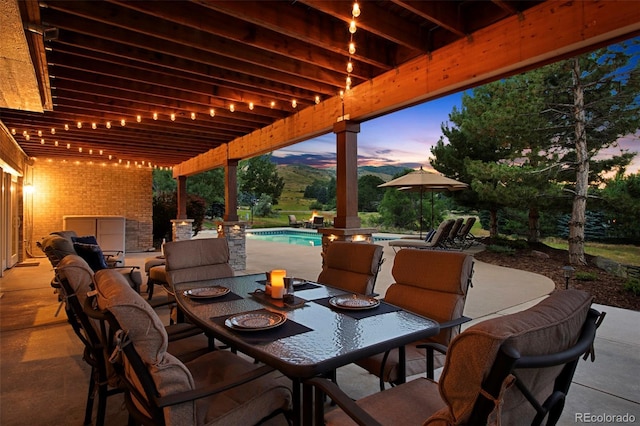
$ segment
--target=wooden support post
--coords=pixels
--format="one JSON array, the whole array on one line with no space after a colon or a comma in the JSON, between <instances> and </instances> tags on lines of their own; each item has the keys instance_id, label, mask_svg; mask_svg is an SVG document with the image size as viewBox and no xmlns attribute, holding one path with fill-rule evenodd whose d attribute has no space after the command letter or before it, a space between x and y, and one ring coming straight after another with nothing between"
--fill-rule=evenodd
<instances>
[{"instance_id":1,"label":"wooden support post","mask_svg":"<svg viewBox=\"0 0 640 426\"><path fill-rule=\"evenodd\" d=\"M337 157L336 188L336 211L337 215L334 219L334 227L339 228L359 228L361 223L358 214L358 192L357 153L357 134L360 130L360 124L344 120L334 124L334 133L336 133Z\"/></svg>"}]
</instances>

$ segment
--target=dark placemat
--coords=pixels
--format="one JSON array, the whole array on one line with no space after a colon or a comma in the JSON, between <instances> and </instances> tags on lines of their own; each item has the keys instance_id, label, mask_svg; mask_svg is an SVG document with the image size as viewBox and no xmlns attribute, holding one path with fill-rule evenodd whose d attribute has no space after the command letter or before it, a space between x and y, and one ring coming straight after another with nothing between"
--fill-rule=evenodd
<instances>
[{"instance_id":1,"label":"dark placemat","mask_svg":"<svg viewBox=\"0 0 640 426\"><path fill-rule=\"evenodd\" d=\"M213 303L226 302L236 300L243 299L243 297L231 291L223 296L212 298L193 298L188 296L184 296L190 300L197 303L206 303L208 304Z\"/></svg>"},{"instance_id":2,"label":"dark placemat","mask_svg":"<svg viewBox=\"0 0 640 426\"><path fill-rule=\"evenodd\" d=\"M361 310L340 309L333 306L328 302L332 297L324 298L313 300L313 302L329 308L335 311L351 317L358 320L372 316L379 315L402 310L402 309L398 307L381 301L377 307L369 309Z\"/></svg>"},{"instance_id":3,"label":"dark placemat","mask_svg":"<svg viewBox=\"0 0 640 426\"><path fill-rule=\"evenodd\" d=\"M300 291L313 289L321 287L320 285L307 281L303 284L293 286L295 291ZM266 285L267 280L257 280L256 282L262 285Z\"/></svg>"},{"instance_id":4,"label":"dark placemat","mask_svg":"<svg viewBox=\"0 0 640 426\"><path fill-rule=\"evenodd\" d=\"M294 299L293 302L285 303L284 299L275 299L265 293L262 289L259 289L249 294L260 302L260 303L280 309L293 309L301 307L308 301L306 300L294 295Z\"/></svg>"},{"instance_id":5,"label":"dark placemat","mask_svg":"<svg viewBox=\"0 0 640 426\"><path fill-rule=\"evenodd\" d=\"M229 315L228 315L209 318L215 323L230 330L231 332L245 341L252 344L267 343L280 339L311 331L312 329L296 322L288 319L280 326L266 330L252 331L240 331L229 328L225 324L225 320L231 316ZM265 310L250 311L254 312L267 311Z\"/></svg>"}]
</instances>

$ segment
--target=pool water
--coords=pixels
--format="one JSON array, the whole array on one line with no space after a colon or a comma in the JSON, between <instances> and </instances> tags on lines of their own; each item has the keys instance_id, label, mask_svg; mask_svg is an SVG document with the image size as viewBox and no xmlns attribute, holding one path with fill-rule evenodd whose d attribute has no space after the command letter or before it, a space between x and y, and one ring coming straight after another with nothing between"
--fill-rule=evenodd
<instances>
[{"instance_id":1,"label":"pool water","mask_svg":"<svg viewBox=\"0 0 640 426\"><path fill-rule=\"evenodd\" d=\"M251 239L282 243L309 246L321 246L322 242L322 235L320 234L301 231L253 231L251 232L247 232L247 239Z\"/></svg>"},{"instance_id":2,"label":"pool water","mask_svg":"<svg viewBox=\"0 0 640 426\"><path fill-rule=\"evenodd\" d=\"M296 245L313 246L322 246L322 235L314 232L309 232L294 230L254 230L252 231L248 231L246 235L247 239L251 239L283 243ZM387 238L374 237L374 241L379 241L384 240Z\"/></svg>"}]
</instances>

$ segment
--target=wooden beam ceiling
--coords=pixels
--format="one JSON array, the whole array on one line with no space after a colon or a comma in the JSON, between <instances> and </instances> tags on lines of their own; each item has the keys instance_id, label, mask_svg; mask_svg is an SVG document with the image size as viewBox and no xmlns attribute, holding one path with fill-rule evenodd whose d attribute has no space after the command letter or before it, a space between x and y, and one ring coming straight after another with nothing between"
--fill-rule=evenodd
<instances>
[{"instance_id":1,"label":"wooden beam ceiling","mask_svg":"<svg viewBox=\"0 0 640 426\"><path fill-rule=\"evenodd\" d=\"M42 37L31 44L33 65L40 77L40 90L51 99L42 114L9 107L0 108L0 118L26 153L31 157L86 161L127 161L152 166L175 166L174 173L187 175L223 165L227 158L246 158L293 144L330 131L344 109L338 93L345 86L347 60L354 62L352 90L346 94L344 108L353 120L362 121L547 62L637 34L640 18L634 1L586 1L574 2L518 0L471 1L360 0L361 15L357 19L356 54L348 55L348 24L351 19L351 2L317 0L279 1L95 1L20 0L23 21L56 31L56 37Z\"/></svg>"}]
</instances>

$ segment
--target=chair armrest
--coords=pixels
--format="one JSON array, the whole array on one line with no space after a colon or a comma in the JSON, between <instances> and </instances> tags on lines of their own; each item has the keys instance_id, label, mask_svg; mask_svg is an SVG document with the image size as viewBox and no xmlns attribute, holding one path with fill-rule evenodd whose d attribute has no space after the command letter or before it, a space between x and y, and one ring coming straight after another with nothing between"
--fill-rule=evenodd
<instances>
[{"instance_id":1,"label":"chair armrest","mask_svg":"<svg viewBox=\"0 0 640 426\"><path fill-rule=\"evenodd\" d=\"M437 343L426 343L422 344L416 345L417 348L428 349L432 349L444 355L446 355L447 351L447 346Z\"/></svg>"},{"instance_id":2,"label":"chair armrest","mask_svg":"<svg viewBox=\"0 0 640 426\"><path fill-rule=\"evenodd\" d=\"M157 406L161 408L199 399L207 397L247 383L272 372L274 369L268 366L262 366L258 368L232 379L221 382L214 385L192 390L155 398Z\"/></svg>"},{"instance_id":3,"label":"chair armrest","mask_svg":"<svg viewBox=\"0 0 640 426\"><path fill-rule=\"evenodd\" d=\"M328 396L352 419L358 424L364 426L376 426L381 424L377 421L368 413L359 406L334 383L332 381L322 378L316 377L304 381L304 383L313 386L316 390ZM322 401L321 395L316 394L315 401ZM315 410L318 411L318 405Z\"/></svg>"},{"instance_id":4,"label":"chair armrest","mask_svg":"<svg viewBox=\"0 0 640 426\"><path fill-rule=\"evenodd\" d=\"M470 321L471 321L471 318L464 316L459 317L459 318L441 323L440 324L439 323L441 331L443 329L454 327Z\"/></svg>"},{"instance_id":5,"label":"chair armrest","mask_svg":"<svg viewBox=\"0 0 640 426\"><path fill-rule=\"evenodd\" d=\"M140 267L136 265L125 265L121 266L114 266L109 268L112 269L124 269L128 268L132 270L132 271L135 270L140 269Z\"/></svg>"}]
</instances>

